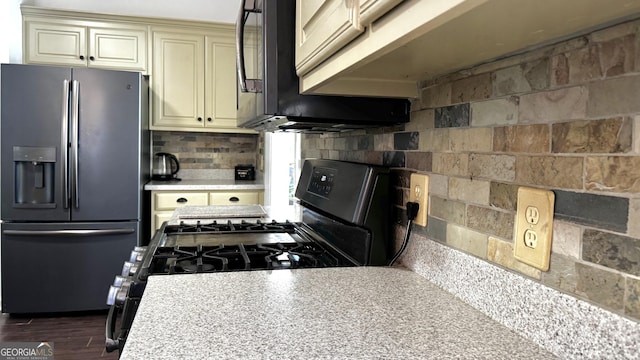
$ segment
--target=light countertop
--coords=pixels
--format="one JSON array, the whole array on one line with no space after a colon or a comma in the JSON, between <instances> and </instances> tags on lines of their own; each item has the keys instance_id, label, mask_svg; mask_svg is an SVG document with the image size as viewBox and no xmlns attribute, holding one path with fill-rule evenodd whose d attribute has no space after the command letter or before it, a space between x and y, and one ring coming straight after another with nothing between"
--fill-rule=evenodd
<instances>
[{"instance_id":1,"label":"light countertop","mask_svg":"<svg viewBox=\"0 0 640 360\"><path fill-rule=\"evenodd\" d=\"M172 191L204 191L227 190L264 190L265 186L263 180L249 181L238 181L231 179L184 179L180 181L158 181L152 180L145 185L144 189L151 191L155 190Z\"/></svg>"},{"instance_id":2,"label":"light countertop","mask_svg":"<svg viewBox=\"0 0 640 360\"><path fill-rule=\"evenodd\" d=\"M553 355L494 321L412 271L401 268L374 267L281 270L162 276L150 276L147 286L122 355L121 360L146 359L374 359L431 359L454 358L483 359L551 359Z\"/></svg>"}]
</instances>

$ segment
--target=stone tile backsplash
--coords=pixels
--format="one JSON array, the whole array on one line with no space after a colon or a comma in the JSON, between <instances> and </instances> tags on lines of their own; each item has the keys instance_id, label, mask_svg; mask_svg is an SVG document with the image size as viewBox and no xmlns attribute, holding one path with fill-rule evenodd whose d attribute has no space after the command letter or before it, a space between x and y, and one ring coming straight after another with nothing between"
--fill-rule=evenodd
<instances>
[{"instance_id":1,"label":"stone tile backsplash","mask_svg":"<svg viewBox=\"0 0 640 360\"><path fill-rule=\"evenodd\" d=\"M174 154L180 162L181 169L200 170L224 169L232 171L237 164L248 164L257 165L259 151L258 146L259 140L258 135L248 134L206 133L164 131L154 131L153 136L153 153L166 152Z\"/></svg>"},{"instance_id":2,"label":"stone tile backsplash","mask_svg":"<svg viewBox=\"0 0 640 360\"><path fill-rule=\"evenodd\" d=\"M406 223L404 205L408 198L410 173L417 172L431 175L428 227L414 226L414 232L428 241L435 241L468 254L491 266L509 269L543 287L553 288L640 323L640 19L573 39L421 82L421 98L413 100L411 122L399 127L332 134L308 134L303 136L303 157L317 157L385 165L393 168L396 218L401 227ZM517 191L521 185L554 191L556 196L554 218L552 255L549 272L541 272L517 261L512 254ZM396 231L396 241L402 241L402 231Z\"/></svg>"}]
</instances>

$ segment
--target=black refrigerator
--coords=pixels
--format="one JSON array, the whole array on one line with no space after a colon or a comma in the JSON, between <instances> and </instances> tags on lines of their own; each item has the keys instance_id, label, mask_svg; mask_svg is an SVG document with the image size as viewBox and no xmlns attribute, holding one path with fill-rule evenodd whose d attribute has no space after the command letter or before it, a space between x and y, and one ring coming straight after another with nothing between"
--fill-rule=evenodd
<instances>
[{"instance_id":1,"label":"black refrigerator","mask_svg":"<svg viewBox=\"0 0 640 360\"><path fill-rule=\"evenodd\" d=\"M140 245L148 236L145 232L149 208L143 187L149 176L148 83L141 73L93 69L11 64L2 64L0 68L1 150L1 284L2 313L23 313L63 312L106 309L108 287L135 245Z\"/></svg>"}]
</instances>

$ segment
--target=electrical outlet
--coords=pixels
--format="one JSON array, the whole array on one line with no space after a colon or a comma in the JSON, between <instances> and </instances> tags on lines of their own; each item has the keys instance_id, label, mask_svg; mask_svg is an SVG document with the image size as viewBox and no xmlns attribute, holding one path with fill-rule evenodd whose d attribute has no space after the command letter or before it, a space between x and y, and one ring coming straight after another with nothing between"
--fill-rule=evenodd
<instances>
[{"instance_id":1,"label":"electrical outlet","mask_svg":"<svg viewBox=\"0 0 640 360\"><path fill-rule=\"evenodd\" d=\"M518 188L516 223L516 227L514 243L514 257L520 261L535 267L546 272L549 268L549 261L551 249L554 203L555 197L553 192L545 190L523 187Z\"/></svg>"},{"instance_id":2,"label":"electrical outlet","mask_svg":"<svg viewBox=\"0 0 640 360\"><path fill-rule=\"evenodd\" d=\"M422 174L412 173L410 179L410 192L409 201L413 202L417 202L419 205L419 210L417 215L414 221L414 223L421 226L427 226L428 204L429 176Z\"/></svg>"}]
</instances>

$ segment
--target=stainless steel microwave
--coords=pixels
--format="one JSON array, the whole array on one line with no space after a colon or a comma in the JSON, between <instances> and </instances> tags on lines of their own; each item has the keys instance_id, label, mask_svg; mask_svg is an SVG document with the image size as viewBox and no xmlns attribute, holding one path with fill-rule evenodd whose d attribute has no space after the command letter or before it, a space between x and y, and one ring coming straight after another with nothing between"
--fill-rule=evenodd
<instances>
[{"instance_id":1,"label":"stainless steel microwave","mask_svg":"<svg viewBox=\"0 0 640 360\"><path fill-rule=\"evenodd\" d=\"M310 95L299 95L299 79L295 70L295 0L242 0L236 25L236 47L238 82L238 126L257 130L274 131L282 130L306 132L321 132L372 127L380 127L409 122L410 103L408 99L396 99L338 96Z\"/></svg>"}]
</instances>

